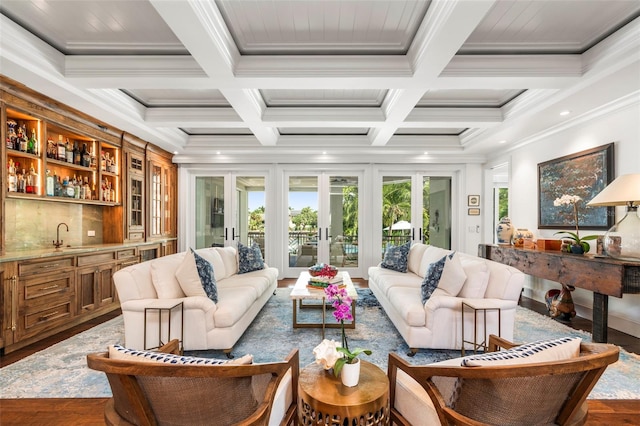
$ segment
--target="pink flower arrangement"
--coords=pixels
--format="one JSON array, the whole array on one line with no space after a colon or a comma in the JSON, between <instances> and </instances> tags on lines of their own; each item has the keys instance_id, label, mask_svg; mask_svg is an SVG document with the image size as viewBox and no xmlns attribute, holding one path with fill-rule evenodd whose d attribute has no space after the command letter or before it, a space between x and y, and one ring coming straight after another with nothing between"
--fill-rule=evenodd
<instances>
[{"instance_id":1,"label":"pink flower arrangement","mask_svg":"<svg viewBox=\"0 0 640 426\"><path fill-rule=\"evenodd\" d=\"M331 284L324 289L327 299L332 305L334 309L333 316L341 325L341 329L342 347L335 348L344 355L343 357L337 360L334 365L334 373L337 377L345 363L351 364L355 362L359 354L364 353L371 356L372 351L367 349L357 348L352 351L349 350L344 324L344 321L353 321L353 317L351 310L353 301L348 295L346 289L335 284Z\"/></svg>"}]
</instances>

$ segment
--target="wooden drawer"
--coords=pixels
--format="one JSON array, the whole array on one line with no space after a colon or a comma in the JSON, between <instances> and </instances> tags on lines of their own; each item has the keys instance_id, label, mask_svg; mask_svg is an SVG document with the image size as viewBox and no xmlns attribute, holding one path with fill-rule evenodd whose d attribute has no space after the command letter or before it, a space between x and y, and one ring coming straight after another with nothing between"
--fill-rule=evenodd
<instances>
[{"instance_id":1,"label":"wooden drawer","mask_svg":"<svg viewBox=\"0 0 640 426\"><path fill-rule=\"evenodd\" d=\"M105 252L83 256L78 256L77 261L77 266L80 267L90 265L95 265L99 264L112 262L115 258L115 252Z\"/></svg>"},{"instance_id":2,"label":"wooden drawer","mask_svg":"<svg viewBox=\"0 0 640 426\"><path fill-rule=\"evenodd\" d=\"M116 253L116 258L120 260L120 259L137 258L136 249L134 248L130 248L132 249L121 250Z\"/></svg>"},{"instance_id":3,"label":"wooden drawer","mask_svg":"<svg viewBox=\"0 0 640 426\"><path fill-rule=\"evenodd\" d=\"M137 232L129 232L129 240L134 241L144 241L144 231L141 231Z\"/></svg>"},{"instance_id":4,"label":"wooden drawer","mask_svg":"<svg viewBox=\"0 0 640 426\"><path fill-rule=\"evenodd\" d=\"M72 272L60 273L37 276L20 280L22 288L24 289L24 299L27 305L39 303L45 303L48 298L54 295L68 294L72 294L74 290L73 285L74 281Z\"/></svg>"},{"instance_id":5,"label":"wooden drawer","mask_svg":"<svg viewBox=\"0 0 640 426\"><path fill-rule=\"evenodd\" d=\"M32 261L20 263L18 266L18 274L21 276L44 273L48 274L70 269L74 267L74 261L73 257L60 257L58 258L41 261Z\"/></svg>"},{"instance_id":6,"label":"wooden drawer","mask_svg":"<svg viewBox=\"0 0 640 426\"><path fill-rule=\"evenodd\" d=\"M54 323L70 319L73 315L72 304L71 300L65 300L61 299L58 303L41 306L28 307L24 319L24 330L27 334L34 329L44 328Z\"/></svg>"}]
</instances>

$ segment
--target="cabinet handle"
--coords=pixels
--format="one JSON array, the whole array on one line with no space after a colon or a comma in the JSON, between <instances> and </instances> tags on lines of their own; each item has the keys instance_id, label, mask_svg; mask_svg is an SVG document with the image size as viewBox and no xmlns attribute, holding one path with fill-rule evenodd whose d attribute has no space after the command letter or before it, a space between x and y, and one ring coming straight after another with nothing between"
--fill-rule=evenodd
<instances>
[{"instance_id":1,"label":"cabinet handle","mask_svg":"<svg viewBox=\"0 0 640 426\"><path fill-rule=\"evenodd\" d=\"M56 288L60 287L56 284L53 285L49 286L39 289L41 290L39 291L43 291Z\"/></svg>"},{"instance_id":2,"label":"cabinet handle","mask_svg":"<svg viewBox=\"0 0 640 426\"><path fill-rule=\"evenodd\" d=\"M43 321L49 319L49 318L54 316L58 314L59 312L60 311L55 311L51 313L46 315L43 315L39 317L39 321Z\"/></svg>"},{"instance_id":3,"label":"cabinet handle","mask_svg":"<svg viewBox=\"0 0 640 426\"><path fill-rule=\"evenodd\" d=\"M17 328L17 309L15 297L17 293L17 278L15 275L6 279L9 283L10 287L11 323L7 328L7 330L11 330L15 332Z\"/></svg>"}]
</instances>

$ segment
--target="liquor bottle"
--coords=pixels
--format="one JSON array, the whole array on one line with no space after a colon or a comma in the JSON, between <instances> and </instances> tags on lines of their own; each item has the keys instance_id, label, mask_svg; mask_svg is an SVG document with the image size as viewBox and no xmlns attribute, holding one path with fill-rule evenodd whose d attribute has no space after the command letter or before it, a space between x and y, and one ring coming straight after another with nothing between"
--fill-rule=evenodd
<instances>
[{"instance_id":1,"label":"liquor bottle","mask_svg":"<svg viewBox=\"0 0 640 426\"><path fill-rule=\"evenodd\" d=\"M69 138L66 138L66 143L65 150L66 148L65 154L65 158L66 162L71 163L73 163L73 156L74 156L73 152L73 148L69 140Z\"/></svg>"},{"instance_id":2,"label":"liquor bottle","mask_svg":"<svg viewBox=\"0 0 640 426\"><path fill-rule=\"evenodd\" d=\"M101 171L106 171L106 159L105 152L103 151L101 151Z\"/></svg>"},{"instance_id":3,"label":"liquor bottle","mask_svg":"<svg viewBox=\"0 0 640 426\"><path fill-rule=\"evenodd\" d=\"M109 189L109 201L115 203L116 201L116 197L115 190L114 186L113 188L111 184L110 181L108 185Z\"/></svg>"},{"instance_id":4,"label":"liquor bottle","mask_svg":"<svg viewBox=\"0 0 640 426\"><path fill-rule=\"evenodd\" d=\"M62 161L66 161L66 148L64 143L62 139L62 135L59 135L57 147L57 160Z\"/></svg>"},{"instance_id":5,"label":"liquor bottle","mask_svg":"<svg viewBox=\"0 0 640 426\"><path fill-rule=\"evenodd\" d=\"M27 152L31 154L38 154L38 141L37 141L35 129L33 127L32 131L31 136L28 142L27 148Z\"/></svg>"},{"instance_id":6,"label":"liquor bottle","mask_svg":"<svg viewBox=\"0 0 640 426\"><path fill-rule=\"evenodd\" d=\"M94 149L90 149L90 167L96 169L97 169L97 157L96 157ZM95 195L95 192L94 193Z\"/></svg>"},{"instance_id":7,"label":"liquor bottle","mask_svg":"<svg viewBox=\"0 0 640 426\"><path fill-rule=\"evenodd\" d=\"M57 147L54 141L51 136L48 136L47 141L46 155L48 159L49 158L56 159L57 157Z\"/></svg>"},{"instance_id":8,"label":"liquor bottle","mask_svg":"<svg viewBox=\"0 0 640 426\"><path fill-rule=\"evenodd\" d=\"M65 190L66 188L66 196L70 198L74 198L75 189L73 183L69 178L68 175L65 179L66 185Z\"/></svg>"},{"instance_id":9,"label":"liquor bottle","mask_svg":"<svg viewBox=\"0 0 640 426\"><path fill-rule=\"evenodd\" d=\"M92 196L91 189L88 182L88 179L85 175L84 182L84 188L85 188L84 192L85 196L85 199L89 200L93 199L90 197Z\"/></svg>"},{"instance_id":10,"label":"liquor bottle","mask_svg":"<svg viewBox=\"0 0 640 426\"><path fill-rule=\"evenodd\" d=\"M63 188L62 184L60 180L60 177L54 174L54 196L61 197L63 196Z\"/></svg>"},{"instance_id":11,"label":"liquor bottle","mask_svg":"<svg viewBox=\"0 0 640 426\"><path fill-rule=\"evenodd\" d=\"M19 127L18 134L19 150L23 152L27 152L28 139L26 135L26 127L24 124Z\"/></svg>"},{"instance_id":12,"label":"liquor bottle","mask_svg":"<svg viewBox=\"0 0 640 426\"><path fill-rule=\"evenodd\" d=\"M11 192L17 192L17 178L15 164L12 159L9 159L8 168L8 191Z\"/></svg>"},{"instance_id":13,"label":"liquor bottle","mask_svg":"<svg viewBox=\"0 0 640 426\"><path fill-rule=\"evenodd\" d=\"M22 169L22 173L20 174L18 174L18 192L23 193L27 192L26 191L26 184L25 173L25 169Z\"/></svg>"},{"instance_id":14,"label":"liquor bottle","mask_svg":"<svg viewBox=\"0 0 640 426\"><path fill-rule=\"evenodd\" d=\"M81 165L82 159L81 153L79 148L78 145L77 141L75 141L74 144L73 150L73 154L74 158L73 159L73 163L77 165Z\"/></svg>"},{"instance_id":15,"label":"liquor bottle","mask_svg":"<svg viewBox=\"0 0 640 426\"><path fill-rule=\"evenodd\" d=\"M16 120L8 119L6 123L8 127L7 139L6 140L7 148L15 150L19 149L16 145L17 140L17 136L16 129L17 124Z\"/></svg>"},{"instance_id":16,"label":"liquor bottle","mask_svg":"<svg viewBox=\"0 0 640 426\"><path fill-rule=\"evenodd\" d=\"M54 178L50 173L50 169L46 169L46 179L45 190L46 196L54 196L55 187Z\"/></svg>"},{"instance_id":17,"label":"liquor bottle","mask_svg":"<svg viewBox=\"0 0 640 426\"><path fill-rule=\"evenodd\" d=\"M30 166L29 172L26 177L26 193L34 194L38 194L38 181L39 177L34 167L32 162Z\"/></svg>"},{"instance_id":18,"label":"liquor bottle","mask_svg":"<svg viewBox=\"0 0 640 426\"><path fill-rule=\"evenodd\" d=\"M87 146L85 142L83 146L81 153L81 165L85 167L89 167L90 165L90 161L91 161L89 152L87 150Z\"/></svg>"}]
</instances>

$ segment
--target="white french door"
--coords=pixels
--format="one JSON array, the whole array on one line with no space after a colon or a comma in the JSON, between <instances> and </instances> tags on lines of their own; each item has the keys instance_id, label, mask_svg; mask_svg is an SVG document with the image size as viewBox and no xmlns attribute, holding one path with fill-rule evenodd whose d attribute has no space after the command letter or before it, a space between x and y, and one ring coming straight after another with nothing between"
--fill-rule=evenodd
<instances>
[{"instance_id":1,"label":"white french door","mask_svg":"<svg viewBox=\"0 0 640 426\"><path fill-rule=\"evenodd\" d=\"M359 248L360 211L359 190L363 177L362 173L336 171L306 172L291 171L284 174L286 211L290 212L282 226L286 233L284 252L285 258L284 271L286 277L295 277L303 270L317 263L329 263L345 270L355 272L359 270L361 262L361 252Z\"/></svg>"},{"instance_id":2,"label":"white french door","mask_svg":"<svg viewBox=\"0 0 640 426\"><path fill-rule=\"evenodd\" d=\"M379 227L380 255L381 259L387 246L397 246L409 242L420 242L444 248L451 248L452 200L452 176L435 176L426 172L380 172L379 176L380 190L380 212Z\"/></svg>"},{"instance_id":3,"label":"white french door","mask_svg":"<svg viewBox=\"0 0 640 426\"><path fill-rule=\"evenodd\" d=\"M194 195L195 204L193 238L195 248L232 246L236 247L239 241L248 246L255 242L259 245L266 260L267 253L266 237L268 233L267 219L267 175L258 173L229 172L205 176L195 176Z\"/></svg>"}]
</instances>

